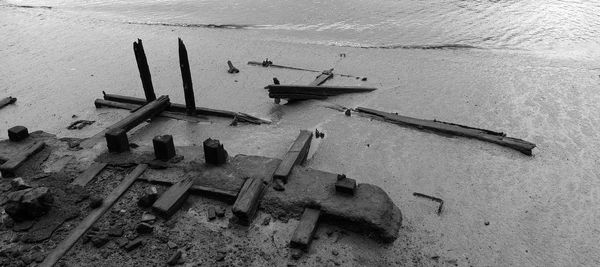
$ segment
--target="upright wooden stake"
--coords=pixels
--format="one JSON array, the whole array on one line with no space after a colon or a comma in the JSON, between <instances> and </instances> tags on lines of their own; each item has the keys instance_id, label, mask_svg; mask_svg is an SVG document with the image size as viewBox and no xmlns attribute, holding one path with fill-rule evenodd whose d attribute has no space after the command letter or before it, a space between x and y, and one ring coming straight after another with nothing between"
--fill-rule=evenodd
<instances>
[{"instance_id":1,"label":"upright wooden stake","mask_svg":"<svg viewBox=\"0 0 600 267\"><path fill-rule=\"evenodd\" d=\"M182 76L184 92L185 99L186 105L186 113L189 115L196 115L196 109L193 88L190 70L187 52L187 50L184 44L180 38L178 39L179 45L179 51L180 67Z\"/></svg>"},{"instance_id":2,"label":"upright wooden stake","mask_svg":"<svg viewBox=\"0 0 600 267\"><path fill-rule=\"evenodd\" d=\"M146 101L149 102L155 100L156 98L153 87L151 77L147 60L142 44L142 40L138 39L138 42L133 42L133 47L136 58L137 63L140 74L140 78L141 78L144 91L146 97Z\"/></svg>"}]
</instances>

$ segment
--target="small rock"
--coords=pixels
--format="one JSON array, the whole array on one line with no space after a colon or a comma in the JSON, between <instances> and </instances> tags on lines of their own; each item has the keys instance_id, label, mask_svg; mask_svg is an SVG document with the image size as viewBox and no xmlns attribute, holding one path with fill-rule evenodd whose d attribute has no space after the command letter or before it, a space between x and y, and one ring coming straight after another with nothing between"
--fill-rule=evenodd
<instances>
[{"instance_id":1,"label":"small rock","mask_svg":"<svg viewBox=\"0 0 600 267\"><path fill-rule=\"evenodd\" d=\"M282 181L279 179L275 179L273 186L273 190L274 189L277 191L284 191L285 189L285 188Z\"/></svg>"},{"instance_id":2,"label":"small rock","mask_svg":"<svg viewBox=\"0 0 600 267\"><path fill-rule=\"evenodd\" d=\"M167 245L169 248L170 249L174 249L178 247L179 246L175 243L171 241L169 241L168 240Z\"/></svg>"},{"instance_id":3,"label":"small rock","mask_svg":"<svg viewBox=\"0 0 600 267\"><path fill-rule=\"evenodd\" d=\"M91 238L91 241L94 246L98 248L99 248L105 245L109 240L109 239L108 235L104 234L96 236L95 236Z\"/></svg>"},{"instance_id":4,"label":"small rock","mask_svg":"<svg viewBox=\"0 0 600 267\"><path fill-rule=\"evenodd\" d=\"M225 258L227 254L225 254L227 253L223 251L219 251L219 253L218 251L215 259L217 261L223 261Z\"/></svg>"},{"instance_id":5,"label":"small rock","mask_svg":"<svg viewBox=\"0 0 600 267\"><path fill-rule=\"evenodd\" d=\"M31 188L31 186L27 184L26 183L21 176L17 178L14 178L11 182L11 186L13 190L21 190Z\"/></svg>"},{"instance_id":6,"label":"small rock","mask_svg":"<svg viewBox=\"0 0 600 267\"><path fill-rule=\"evenodd\" d=\"M151 187L143 196L138 199L138 206L145 208L151 207L158 198L158 192L156 189L156 187Z\"/></svg>"},{"instance_id":7,"label":"small rock","mask_svg":"<svg viewBox=\"0 0 600 267\"><path fill-rule=\"evenodd\" d=\"M90 201L89 206L91 209L95 209L101 206L103 202L103 198L96 196L94 196L90 198Z\"/></svg>"},{"instance_id":8,"label":"small rock","mask_svg":"<svg viewBox=\"0 0 600 267\"><path fill-rule=\"evenodd\" d=\"M327 233L327 236L331 237L333 235L334 231L330 229L331 230L327 230L326 235Z\"/></svg>"},{"instance_id":9,"label":"small rock","mask_svg":"<svg viewBox=\"0 0 600 267\"><path fill-rule=\"evenodd\" d=\"M53 198L52 195L47 187L40 187L36 188L30 188L12 192L7 195L7 202L5 205L5 211L14 221L23 221L36 218L48 212L53 202Z\"/></svg>"},{"instance_id":10,"label":"small rock","mask_svg":"<svg viewBox=\"0 0 600 267\"><path fill-rule=\"evenodd\" d=\"M180 259L181 259L182 253L182 251L181 250L177 250L174 254L172 254L167 263L169 264L167 265L174 265L178 264Z\"/></svg>"},{"instance_id":11,"label":"small rock","mask_svg":"<svg viewBox=\"0 0 600 267\"><path fill-rule=\"evenodd\" d=\"M490 223L489 221L485 221L484 223L487 227Z\"/></svg>"},{"instance_id":12,"label":"small rock","mask_svg":"<svg viewBox=\"0 0 600 267\"><path fill-rule=\"evenodd\" d=\"M299 249L293 249L292 252L291 257L295 260L297 260L301 258L303 254L303 251Z\"/></svg>"},{"instance_id":13,"label":"small rock","mask_svg":"<svg viewBox=\"0 0 600 267\"><path fill-rule=\"evenodd\" d=\"M129 242L126 238L120 238L115 241L116 245L121 248L126 246Z\"/></svg>"},{"instance_id":14,"label":"small rock","mask_svg":"<svg viewBox=\"0 0 600 267\"><path fill-rule=\"evenodd\" d=\"M360 80L364 81L367 81L367 77L364 77Z\"/></svg>"},{"instance_id":15,"label":"small rock","mask_svg":"<svg viewBox=\"0 0 600 267\"><path fill-rule=\"evenodd\" d=\"M151 225L147 223L141 223L136 227L136 231L140 234L149 234L153 232L154 227Z\"/></svg>"},{"instance_id":16,"label":"small rock","mask_svg":"<svg viewBox=\"0 0 600 267\"><path fill-rule=\"evenodd\" d=\"M122 227L118 226L116 226L109 229L108 234L110 236L115 237L119 237L123 236L124 232Z\"/></svg>"},{"instance_id":17,"label":"small rock","mask_svg":"<svg viewBox=\"0 0 600 267\"><path fill-rule=\"evenodd\" d=\"M265 226L266 226L270 224L271 218L269 217L267 217L263 220L262 225Z\"/></svg>"},{"instance_id":18,"label":"small rock","mask_svg":"<svg viewBox=\"0 0 600 267\"><path fill-rule=\"evenodd\" d=\"M216 217L216 213L215 208L211 206L211 207L208 208L207 213L207 217L209 221L212 220L214 220Z\"/></svg>"},{"instance_id":19,"label":"small rock","mask_svg":"<svg viewBox=\"0 0 600 267\"><path fill-rule=\"evenodd\" d=\"M30 220L26 221L20 222L19 223L15 223L13 227L12 226L13 231L17 232L21 232L29 230L33 225L34 223L34 221Z\"/></svg>"},{"instance_id":20,"label":"small rock","mask_svg":"<svg viewBox=\"0 0 600 267\"><path fill-rule=\"evenodd\" d=\"M345 115L347 116L351 116L351 110L350 109L346 109L345 111Z\"/></svg>"},{"instance_id":21,"label":"small rock","mask_svg":"<svg viewBox=\"0 0 600 267\"><path fill-rule=\"evenodd\" d=\"M32 254L32 257L35 262L40 263L45 259L45 255L41 252L37 252Z\"/></svg>"},{"instance_id":22,"label":"small rock","mask_svg":"<svg viewBox=\"0 0 600 267\"><path fill-rule=\"evenodd\" d=\"M337 256L340 254L335 250L332 250L331 254L332 252L332 255Z\"/></svg>"},{"instance_id":23,"label":"small rock","mask_svg":"<svg viewBox=\"0 0 600 267\"><path fill-rule=\"evenodd\" d=\"M130 242L125 246L125 250L129 252L143 245L143 240L138 238Z\"/></svg>"},{"instance_id":24,"label":"small rock","mask_svg":"<svg viewBox=\"0 0 600 267\"><path fill-rule=\"evenodd\" d=\"M217 207L216 210L216 216L219 217L224 217L226 212L225 213L225 209L222 207Z\"/></svg>"},{"instance_id":25,"label":"small rock","mask_svg":"<svg viewBox=\"0 0 600 267\"><path fill-rule=\"evenodd\" d=\"M141 222L145 223L152 224L155 222L156 218L156 216L152 214L148 213L144 213L142 216Z\"/></svg>"}]
</instances>

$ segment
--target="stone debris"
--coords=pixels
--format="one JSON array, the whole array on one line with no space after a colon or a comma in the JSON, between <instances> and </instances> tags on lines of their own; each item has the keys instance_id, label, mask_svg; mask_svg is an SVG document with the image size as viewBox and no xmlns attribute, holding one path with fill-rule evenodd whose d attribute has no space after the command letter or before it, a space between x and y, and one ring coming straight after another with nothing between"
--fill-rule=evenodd
<instances>
[{"instance_id":1,"label":"stone debris","mask_svg":"<svg viewBox=\"0 0 600 267\"><path fill-rule=\"evenodd\" d=\"M169 259L167 263L167 264L172 266L173 265L178 265L180 258L181 260L182 252L181 250L178 250L172 254Z\"/></svg>"},{"instance_id":2,"label":"stone debris","mask_svg":"<svg viewBox=\"0 0 600 267\"><path fill-rule=\"evenodd\" d=\"M207 211L207 217L209 221L214 220L216 217L216 211L214 207L209 207Z\"/></svg>"},{"instance_id":3,"label":"stone debris","mask_svg":"<svg viewBox=\"0 0 600 267\"><path fill-rule=\"evenodd\" d=\"M152 186L143 196L138 199L138 206L145 208L151 207L158 198L159 196L158 192L156 188L157 187Z\"/></svg>"},{"instance_id":4,"label":"stone debris","mask_svg":"<svg viewBox=\"0 0 600 267\"><path fill-rule=\"evenodd\" d=\"M125 246L125 250L128 252L129 252L143 245L144 243L142 239L138 238L130 242Z\"/></svg>"},{"instance_id":5,"label":"stone debris","mask_svg":"<svg viewBox=\"0 0 600 267\"><path fill-rule=\"evenodd\" d=\"M22 221L36 218L48 212L53 202L53 198L52 195L47 187L39 187L37 188L30 188L12 192L8 194L8 200L5 206L5 211L14 221Z\"/></svg>"},{"instance_id":6,"label":"stone debris","mask_svg":"<svg viewBox=\"0 0 600 267\"><path fill-rule=\"evenodd\" d=\"M152 214L148 213L144 213L142 216L141 222L145 223L152 224L156 221L156 216Z\"/></svg>"},{"instance_id":7,"label":"stone debris","mask_svg":"<svg viewBox=\"0 0 600 267\"><path fill-rule=\"evenodd\" d=\"M89 206L91 209L95 209L101 206L103 202L103 198L96 196L94 196L90 198L90 201Z\"/></svg>"},{"instance_id":8,"label":"stone debris","mask_svg":"<svg viewBox=\"0 0 600 267\"><path fill-rule=\"evenodd\" d=\"M171 241L169 241L168 240L167 245L169 248L170 249L174 249L178 248L178 245L175 243Z\"/></svg>"},{"instance_id":9,"label":"stone debris","mask_svg":"<svg viewBox=\"0 0 600 267\"><path fill-rule=\"evenodd\" d=\"M26 183L21 176L16 178L14 178L11 182L11 186L13 190L21 190L31 188L31 186Z\"/></svg>"},{"instance_id":10,"label":"stone debris","mask_svg":"<svg viewBox=\"0 0 600 267\"><path fill-rule=\"evenodd\" d=\"M153 226L147 223L141 223L137 225L136 230L139 234L149 234L153 232L154 228Z\"/></svg>"},{"instance_id":11,"label":"stone debris","mask_svg":"<svg viewBox=\"0 0 600 267\"><path fill-rule=\"evenodd\" d=\"M124 231L122 227L118 226L115 226L108 230L108 235L112 237L120 237L124 235Z\"/></svg>"},{"instance_id":12,"label":"stone debris","mask_svg":"<svg viewBox=\"0 0 600 267\"><path fill-rule=\"evenodd\" d=\"M224 208L222 207L217 207L215 210L217 218L218 217L224 217L226 212Z\"/></svg>"}]
</instances>

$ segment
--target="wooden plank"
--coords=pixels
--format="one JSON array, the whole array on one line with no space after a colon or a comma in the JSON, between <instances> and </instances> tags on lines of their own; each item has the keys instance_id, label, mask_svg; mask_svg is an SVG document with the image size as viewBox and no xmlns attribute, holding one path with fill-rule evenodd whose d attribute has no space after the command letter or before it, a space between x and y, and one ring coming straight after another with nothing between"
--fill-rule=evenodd
<instances>
[{"instance_id":1,"label":"wooden plank","mask_svg":"<svg viewBox=\"0 0 600 267\"><path fill-rule=\"evenodd\" d=\"M532 155L532 149L536 147L535 144L519 139L510 137L506 137L504 133L481 129L450 123L443 122L435 120L426 120L408 117L391 113L365 108L359 107L356 110L360 112L374 116L385 121L404 126L414 127L414 128L458 136L460 136L477 139L488 142L511 148L530 156Z\"/></svg>"},{"instance_id":2,"label":"wooden plank","mask_svg":"<svg viewBox=\"0 0 600 267\"><path fill-rule=\"evenodd\" d=\"M239 193L237 198L232 208L232 212L239 220L240 224L246 225L250 225L256 214L258 207L260 199L262 196L266 187L262 180L263 179L252 178L248 178L245 182L242 188Z\"/></svg>"},{"instance_id":3,"label":"wooden plank","mask_svg":"<svg viewBox=\"0 0 600 267\"><path fill-rule=\"evenodd\" d=\"M140 164L130 173L124 178L120 185L111 192L104 200L101 206L91 211L86 218L84 218L76 228L72 230L70 234L52 251L48 254L44 260L39 266L48 267L54 266L62 256L68 252L69 250L90 227L121 197L142 173L146 170L147 166L146 164Z\"/></svg>"},{"instance_id":4,"label":"wooden plank","mask_svg":"<svg viewBox=\"0 0 600 267\"><path fill-rule=\"evenodd\" d=\"M271 121L264 120L244 113L222 110L199 107L196 107L196 112L201 115L222 117L229 118L233 118L237 117L238 121L251 123L258 124L269 124ZM114 94L104 94L104 99L117 102L135 104L142 105L146 103L145 99L140 98L125 96L118 95ZM181 104L173 103L165 110L172 112L183 113L187 112L186 111L186 106Z\"/></svg>"},{"instance_id":5,"label":"wooden plank","mask_svg":"<svg viewBox=\"0 0 600 267\"><path fill-rule=\"evenodd\" d=\"M294 232L292 238L290 242L290 246L294 248L299 248L307 251L312 241L314 234L317 228L318 224L319 217L321 212L317 209L305 208L299 223Z\"/></svg>"},{"instance_id":6,"label":"wooden plank","mask_svg":"<svg viewBox=\"0 0 600 267\"><path fill-rule=\"evenodd\" d=\"M163 111L156 116L161 117L192 122L209 122L209 119L207 117L200 115L195 115L191 116L183 114L167 111ZM139 109L142 105L127 103L123 103L101 99L96 99L95 104L96 108L107 107L115 108L124 109L132 111Z\"/></svg>"},{"instance_id":7,"label":"wooden plank","mask_svg":"<svg viewBox=\"0 0 600 267\"><path fill-rule=\"evenodd\" d=\"M189 190L190 194L195 194L224 201L228 203L234 203L237 197L238 193L237 191L226 190L204 186L193 184ZM152 179L147 179L144 177L140 177L140 179L151 183L168 185L169 186L173 185L173 182L167 179L162 180Z\"/></svg>"},{"instance_id":8,"label":"wooden plank","mask_svg":"<svg viewBox=\"0 0 600 267\"><path fill-rule=\"evenodd\" d=\"M109 129L122 129L128 131L135 127L144 121L151 118L165 110L170 104L168 96L164 95L153 101L148 103L136 111L130 114L130 115L109 127Z\"/></svg>"},{"instance_id":9,"label":"wooden plank","mask_svg":"<svg viewBox=\"0 0 600 267\"><path fill-rule=\"evenodd\" d=\"M186 105L186 114L191 115L196 115L196 108L194 96L193 87L190 70L187 51L185 45L179 37L178 41L179 47L179 53L180 67L182 76L183 84L184 94Z\"/></svg>"},{"instance_id":10,"label":"wooden plank","mask_svg":"<svg viewBox=\"0 0 600 267\"><path fill-rule=\"evenodd\" d=\"M17 98L9 97L5 97L7 98L0 99L0 108L4 108L3 107L16 102Z\"/></svg>"},{"instance_id":11,"label":"wooden plank","mask_svg":"<svg viewBox=\"0 0 600 267\"><path fill-rule=\"evenodd\" d=\"M304 100L313 99L319 99L321 100L329 98L325 95L303 94L299 94L285 93L279 94L273 93L269 93L269 98L292 99Z\"/></svg>"},{"instance_id":12,"label":"wooden plank","mask_svg":"<svg viewBox=\"0 0 600 267\"><path fill-rule=\"evenodd\" d=\"M192 186L195 179L191 176L171 186L167 191L162 194L158 200L154 203L152 207L155 212L164 218L168 218L172 216L183 204L189 195L189 190Z\"/></svg>"},{"instance_id":13,"label":"wooden plank","mask_svg":"<svg viewBox=\"0 0 600 267\"><path fill-rule=\"evenodd\" d=\"M326 70L319 74L314 81L308 84L310 86L318 86L322 84L329 79L333 77L333 69L329 69L331 70Z\"/></svg>"},{"instance_id":14,"label":"wooden plank","mask_svg":"<svg viewBox=\"0 0 600 267\"><path fill-rule=\"evenodd\" d=\"M305 93L317 95L321 94L331 96L350 93L355 93L370 92L376 90L376 88L369 87L349 86L323 86L301 85L280 85L272 84L265 87L271 93L286 93L301 94Z\"/></svg>"},{"instance_id":15,"label":"wooden plank","mask_svg":"<svg viewBox=\"0 0 600 267\"><path fill-rule=\"evenodd\" d=\"M45 142L36 142L17 155L11 158L0 166L0 172L4 178L13 177L15 176L15 171L28 159L33 155L42 150L45 146Z\"/></svg>"},{"instance_id":16,"label":"wooden plank","mask_svg":"<svg viewBox=\"0 0 600 267\"><path fill-rule=\"evenodd\" d=\"M76 185L84 187L95 177L108 165L105 163L95 162L94 161L88 169L87 169L77 177L71 182L71 185Z\"/></svg>"},{"instance_id":17,"label":"wooden plank","mask_svg":"<svg viewBox=\"0 0 600 267\"><path fill-rule=\"evenodd\" d=\"M297 138L291 147L282 160L282 161L274 173L274 179L281 179L285 183L287 183L287 179L294 165L302 164L305 160L309 150L312 137L312 132L305 130L301 130Z\"/></svg>"},{"instance_id":18,"label":"wooden plank","mask_svg":"<svg viewBox=\"0 0 600 267\"><path fill-rule=\"evenodd\" d=\"M143 87L146 98L146 101L150 102L151 101L156 100L156 95L155 95L152 83L151 76L149 68L143 46L142 40L138 39L138 42L133 42L133 47L139 72Z\"/></svg>"}]
</instances>

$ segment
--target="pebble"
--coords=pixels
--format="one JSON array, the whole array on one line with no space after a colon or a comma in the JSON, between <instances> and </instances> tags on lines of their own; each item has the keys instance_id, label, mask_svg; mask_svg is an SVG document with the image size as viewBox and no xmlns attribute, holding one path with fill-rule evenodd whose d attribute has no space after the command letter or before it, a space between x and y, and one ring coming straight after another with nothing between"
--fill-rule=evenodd
<instances>
[{"instance_id":1,"label":"pebble","mask_svg":"<svg viewBox=\"0 0 600 267\"><path fill-rule=\"evenodd\" d=\"M91 197L90 200L89 207L93 209L95 209L101 206L103 202L103 198L95 196L93 197Z\"/></svg>"},{"instance_id":2,"label":"pebble","mask_svg":"<svg viewBox=\"0 0 600 267\"><path fill-rule=\"evenodd\" d=\"M222 207L217 207L216 210L216 216L219 217L224 217L225 215L225 209Z\"/></svg>"},{"instance_id":3,"label":"pebble","mask_svg":"<svg viewBox=\"0 0 600 267\"><path fill-rule=\"evenodd\" d=\"M149 234L153 232L154 228L153 226L147 223L141 223L136 227L136 231L141 234Z\"/></svg>"},{"instance_id":4,"label":"pebble","mask_svg":"<svg viewBox=\"0 0 600 267\"><path fill-rule=\"evenodd\" d=\"M271 220L271 218L269 217L267 217L263 220L262 225L265 226L266 226L270 224Z\"/></svg>"},{"instance_id":5,"label":"pebble","mask_svg":"<svg viewBox=\"0 0 600 267\"><path fill-rule=\"evenodd\" d=\"M178 247L179 246L175 243L171 241L169 241L168 240L167 245L169 248L170 249L174 249Z\"/></svg>"},{"instance_id":6,"label":"pebble","mask_svg":"<svg viewBox=\"0 0 600 267\"><path fill-rule=\"evenodd\" d=\"M178 264L180 259L181 259L182 253L182 251L181 250L177 250L174 254L172 254L167 263L170 265L174 265Z\"/></svg>"},{"instance_id":7,"label":"pebble","mask_svg":"<svg viewBox=\"0 0 600 267\"><path fill-rule=\"evenodd\" d=\"M207 217L209 221L214 220L216 217L216 212L215 208L211 206L211 207L208 208L207 213Z\"/></svg>"}]
</instances>

